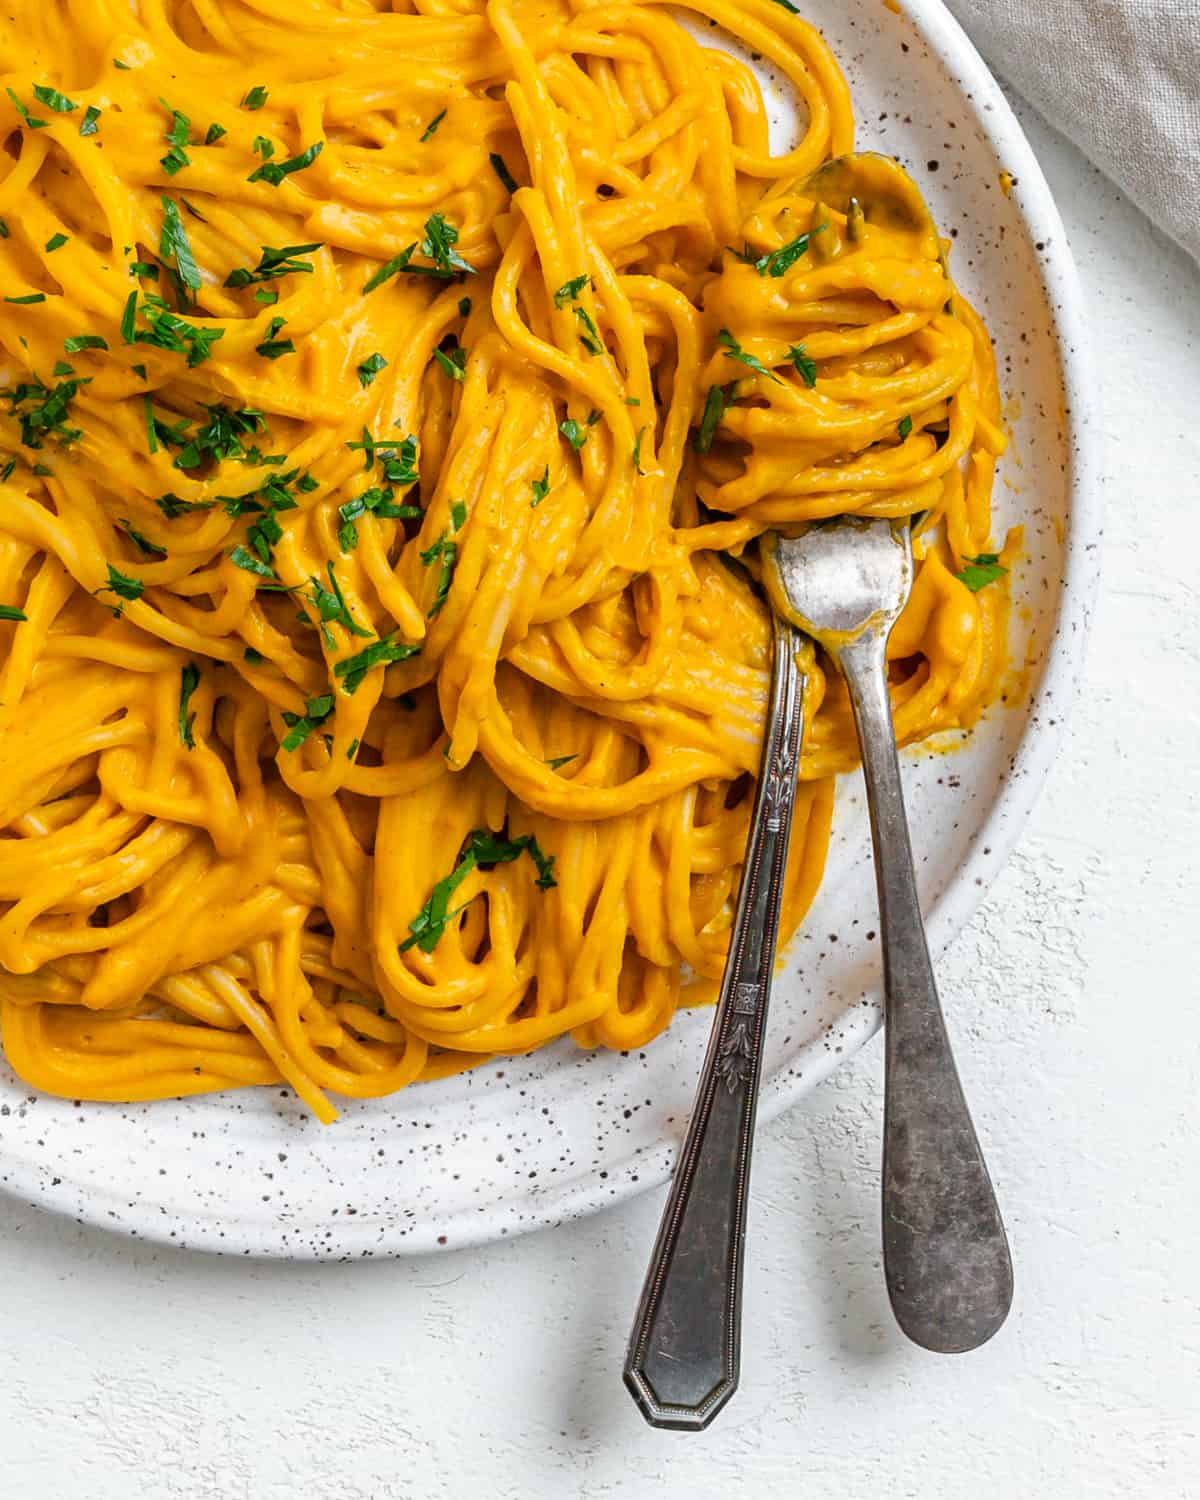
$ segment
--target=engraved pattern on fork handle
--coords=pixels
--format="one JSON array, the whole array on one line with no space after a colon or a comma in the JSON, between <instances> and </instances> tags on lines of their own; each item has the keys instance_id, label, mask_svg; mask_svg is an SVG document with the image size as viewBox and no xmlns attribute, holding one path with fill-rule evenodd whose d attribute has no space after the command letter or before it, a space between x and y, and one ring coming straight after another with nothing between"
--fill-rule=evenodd
<instances>
[{"instance_id":1,"label":"engraved pattern on fork handle","mask_svg":"<svg viewBox=\"0 0 1200 1500\"><path fill-rule=\"evenodd\" d=\"M638 1307L624 1371L625 1381L647 1421L655 1426L695 1431L706 1427L736 1389L739 1375L741 1295L749 1174L765 1024L773 972L803 724L803 698L807 682L795 660L802 637L789 625L774 616L774 664L762 763L726 969L692 1118L678 1160Z\"/></svg>"}]
</instances>

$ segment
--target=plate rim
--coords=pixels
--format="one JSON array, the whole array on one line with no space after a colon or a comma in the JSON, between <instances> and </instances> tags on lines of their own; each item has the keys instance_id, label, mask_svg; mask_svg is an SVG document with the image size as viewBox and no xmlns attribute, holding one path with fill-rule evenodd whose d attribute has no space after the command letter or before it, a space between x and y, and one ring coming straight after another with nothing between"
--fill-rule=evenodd
<instances>
[{"instance_id":1,"label":"plate rim","mask_svg":"<svg viewBox=\"0 0 1200 1500\"><path fill-rule=\"evenodd\" d=\"M958 88L982 137L1015 171L1011 201L1029 243L1045 242L1037 270L1058 355L1064 402L1064 448L1068 466L1064 565L1050 643L1011 766L956 874L925 916L931 951L940 955L978 909L1024 831L1058 752L1077 697L1087 655L1089 620L1099 584L1104 501L1100 485L1098 403L1088 355L1090 342L1083 291L1058 208L1028 138L994 76L943 0L905 0L904 17ZM46 1191L41 1171L30 1161L15 1159L0 1192L36 1207L150 1242L228 1254L304 1262L353 1259L364 1253L399 1257L470 1248L587 1216L663 1184L670 1174L683 1126L678 1130L606 1164L603 1180L596 1171L534 1201L501 1202L482 1210L433 1219L381 1244L368 1218L358 1235L345 1220L332 1247L312 1239L265 1240L257 1223L222 1220L223 1236L218 1241L204 1215L188 1226L190 1232L172 1238L154 1221L113 1224L101 1187L73 1211ZM880 1008L872 1004L851 1007L839 1018L836 1050L813 1038L762 1084L757 1117L764 1124L796 1103L871 1039L881 1026Z\"/></svg>"}]
</instances>

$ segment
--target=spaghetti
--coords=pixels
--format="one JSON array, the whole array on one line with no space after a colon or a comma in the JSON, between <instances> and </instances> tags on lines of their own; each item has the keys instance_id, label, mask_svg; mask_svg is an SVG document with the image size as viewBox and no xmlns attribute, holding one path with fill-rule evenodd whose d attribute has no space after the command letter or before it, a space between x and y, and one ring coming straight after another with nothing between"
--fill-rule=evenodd
<instances>
[{"instance_id":1,"label":"spaghetti","mask_svg":"<svg viewBox=\"0 0 1200 1500\"><path fill-rule=\"evenodd\" d=\"M750 545L766 527L844 512L923 517L916 587L891 644L896 725L904 741L972 722L995 691L1003 660L1007 557L989 551L992 465L1003 444L987 333L954 290L933 228L881 208L919 199L895 163L866 158L861 193L847 195L818 169L853 145L848 90L820 34L778 0L688 0L688 26L662 4L427 0L18 0L0 16L5 150L0 187L0 329L7 369L0 430L0 1023L10 1064L32 1086L77 1099L140 1100L284 1080L326 1121L335 1096L374 1097L569 1033L583 1046L638 1047L666 1028L678 1005L711 998L723 964L758 762L770 643ZM854 765L854 733L842 684L816 674L783 924L794 930L821 877L837 772ZM756 76L718 37L758 54L795 90L805 122L798 145L774 156Z\"/></svg>"}]
</instances>

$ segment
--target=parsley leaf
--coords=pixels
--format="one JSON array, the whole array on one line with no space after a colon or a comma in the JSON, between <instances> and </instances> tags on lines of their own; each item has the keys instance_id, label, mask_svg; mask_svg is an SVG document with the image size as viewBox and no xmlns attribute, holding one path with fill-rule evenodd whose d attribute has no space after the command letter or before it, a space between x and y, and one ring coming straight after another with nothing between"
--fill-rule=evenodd
<instances>
[{"instance_id":1,"label":"parsley leaf","mask_svg":"<svg viewBox=\"0 0 1200 1500\"><path fill-rule=\"evenodd\" d=\"M70 356L89 349L108 350L108 344L102 336L85 334L68 337L64 342L64 352Z\"/></svg>"},{"instance_id":2,"label":"parsley leaf","mask_svg":"<svg viewBox=\"0 0 1200 1500\"><path fill-rule=\"evenodd\" d=\"M573 449L577 452L583 447L587 440L587 434L581 428L578 422L573 417L559 423L559 430L569 443Z\"/></svg>"},{"instance_id":3,"label":"parsley leaf","mask_svg":"<svg viewBox=\"0 0 1200 1500\"><path fill-rule=\"evenodd\" d=\"M540 479L532 481L533 498L531 502L531 508L535 508L546 498L550 489L548 463Z\"/></svg>"},{"instance_id":4,"label":"parsley leaf","mask_svg":"<svg viewBox=\"0 0 1200 1500\"><path fill-rule=\"evenodd\" d=\"M281 749L289 752L299 749L316 729L331 716L334 706L334 699L332 695L323 695L307 700L305 716L300 716L284 711L283 717L289 728L289 732L281 742Z\"/></svg>"},{"instance_id":5,"label":"parsley leaf","mask_svg":"<svg viewBox=\"0 0 1200 1500\"><path fill-rule=\"evenodd\" d=\"M196 291L202 284L201 274L193 256L188 237L177 206L171 198L164 196L160 199L165 213L160 239L159 256L164 263L175 260L175 273L181 286Z\"/></svg>"},{"instance_id":6,"label":"parsley leaf","mask_svg":"<svg viewBox=\"0 0 1200 1500\"><path fill-rule=\"evenodd\" d=\"M258 264L252 269L236 268L227 276L224 285L231 288L241 288L257 282L264 282L295 273L313 273L314 267L306 261L299 258L315 252L322 248L320 242L276 248L263 246Z\"/></svg>"},{"instance_id":7,"label":"parsley leaf","mask_svg":"<svg viewBox=\"0 0 1200 1500\"><path fill-rule=\"evenodd\" d=\"M327 565L330 588L326 589L315 576L309 576L312 587L311 601L316 609L323 624L339 623L349 634L363 638L370 638L371 632L358 625L353 618L335 573L333 564L330 560ZM327 644L333 649L333 639L325 632Z\"/></svg>"},{"instance_id":8,"label":"parsley leaf","mask_svg":"<svg viewBox=\"0 0 1200 1500\"><path fill-rule=\"evenodd\" d=\"M434 357L445 374L455 381L461 382L465 380L465 365L468 352L460 346L456 346L447 353L440 349L434 349Z\"/></svg>"},{"instance_id":9,"label":"parsley leaf","mask_svg":"<svg viewBox=\"0 0 1200 1500\"><path fill-rule=\"evenodd\" d=\"M296 156L279 163L268 161L259 166L246 181L251 183L265 181L277 188L287 176L305 169L314 163L323 150L324 142L318 141Z\"/></svg>"},{"instance_id":10,"label":"parsley leaf","mask_svg":"<svg viewBox=\"0 0 1200 1500\"><path fill-rule=\"evenodd\" d=\"M185 748L190 751L196 747L193 730L196 714L188 712L191 698L199 684L201 672L194 662L189 662L181 669L181 685L178 720L180 739Z\"/></svg>"},{"instance_id":11,"label":"parsley leaf","mask_svg":"<svg viewBox=\"0 0 1200 1500\"><path fill-rule=\"evenodd\" d=\"M73 112L79 105L57 90L47 85L34 85L33 92L36 99L54 112L61 113Z\"/></svg>"},{"instance_id":12,"label":"parsley leaf","mask_svg":"<svg viewBox=\"0 0 1200 1500\"><path fill-rule=\"evenodd\" d=\"M357 366L357 373L360 384L364 389L370 386L381 371L387 367L388 361L379 353L374 353Z\"/></svg>"},{"instance_id":13,"label":"parsley leaf","mask_svg":"<svg viewBox=\"0 0 1200 1500\"><path fill-rule=\"evenodd\" d=\"M972 593L977 592L1007 574L1008 569L999 563L999 554L981 553L975 557L964 559L966 566L955 575Z\"/></svg>"},{"instance_id":14,"label":"parsley leaf","mask_svg":"<svg viewBox=\"0 0 1200 1500\"><path fill-rule=\"evenodd\" d=\"M709 453L717 429L733 396L735 387L732 383L725 386L713 386L708 391L702 418L695 441L696 450L702 453Z\"/></svg>"},{"instance_id":15,"label":"parsley leaf","mask_svg":"<svg viewBox=\"0 0 1200 1500\"><path fill-rule=\"evenodd\" d=\"M770 371L755 357L744 350L737 339L726 329L721 329L718 334L718 343L723 347L728 358L738 361L757 373L777 383L782 383L777 375Z\"/></svg>"},{"instance_id":16,"label":"parsley leaf","mask_svg":"<svg viewBox=\"0 0 1200 1500\"><path fill-rule=\"evenodd\" d=\"M15 305L34 305L46 302L46 295L41 292L22 296L4 298L4 302Z\"/></svg>"},{"instance_id":17,"label":"parsley leaf","mask_svg":"<svg viewBox=\"0 0 1200 1500\"><path fill-rule=\"evenodd\" d=\"M800 375L806 386L811 389L815 387L817 378L817 370L815 362L806 353L803 342L794 345L789 349L787 357Z\"/></svg>"},{"instance_id":18,"label":"parsley leaf","mask_svg":"<svg viewBox=\"0 0 1200 1500\"><path fill-rule=\"evenodd\" d=\"M269 99L269 93L266 87L262 85L256 85L250 89L241 102L241 107L248 110L255 111L261 109Z\"/></svg>"},{"instance_id":19,"label":"parsley leaf","mask_svg":"<svg viewBox=\"0 0 1200 1500\"><path fill-rule=\"evenodd\" d=\"M641 466L641 446L646 428L644 425L638 432L636 441L633 450L633 462L636 472L640 475L645 472Z\"/></svg>"},{"instance_id":20,"label":"parsley leaf","mask_svg":"<svg viewBox=\"0 0 1200 1500\"><path fill-rule=\"evenodd\" d=\"M32 130L48 128L49 122L45 120L32 117L27 107L20 99L10 85L6 91L27 128Z\"/></svg>"},{"instance_id":21,"label":"parsley leaf","mask_svg":"<svg viewBox=\"0 0 1200 1500\"><path fill-rule=\"evenodd\" d=\"M58 231L47 241L44 248L47 253L51 253L56 250L67 244L69 240L69 236Z\"/></svg>"},{"instance_id":22,"label":"parsley leaf","mask_svg":"<svg viewBox=\"0 0 1200 1500\"><path fill-rule=\"evenodd\" d=\"M144 593L144 585L142 581L130 577L121 573L111 563L107 565L108 582L95 592L112 592L124 601L138 601Z\"/></svg>"},{"instance_id":23,"label":"parsley leaf","mask_svg":"<svg viewBox=\"0 0 1200 1500\"><path fill-rule=\"evenodd\" d=\"M538 871L537 886L542 889L552 889L557 883L554 876L555 857L545 855L532 834L509 839L485 829L475 829L468 835L453 872L434 885L430 896L415 918L409 924L410 937L399 946L401 952L418 945L425 954L433 951L443 935L447 924L462 908L450 909L449 902L455 891L475 868L514 862L527 852Z\"/></svg>"},{"instance_id":24,"label":"parsley leaf","mask_svg":"<svg viewBox=\"0 0 1200 1500\"><path fill-rule=\"evenodd\" d=\"M208 127L203 143L207 146L215 144L217 141L227 134L226 128L215 122Z\"/></svg>"},{"instance_id":25,"label":"parsley leaf","mask_svg":"<svg viewBox=\"0 0 1200 1500\"><path fill-rule=\"evenodd\" d=\"M48 388L41 381L23 382L2 393L9 403L9 414L19 416L22 443L32 449L42 449L46 436L55 436L62 447L68 447L82 436L82 430L67 425L71 404L81 388L90 382L85 378L71 378Z\"/></svg>"},{"instance_id":26,"label":"parsley leaf","mask_svg":"<svg viewBox=\"0 0 1200 1500\"><path fill-rule=\"evenodd\" d=\"M89 105L81 122L78 133L82 138L97 135L99 128L99 122L102 112L93 105Z\"/></svg>"},{"instance_id":27,"label":"parsley leaf","mask_svg":"<svg viewBox=\"0 0 1200 1500\"><path fill-rule=\"evenodd\" d=\"M18 607L0 604L0 621L19 622L26 621L28 617L23 610Z\"/></svg>"},{"instance_id":28,"label":"parsley leaf","mask_svg":"<svg viewBox=\"0 0 1200 1500\"><path fill-rule=\"evenodd\" d=\"M783 276L810 247L812 237L826 229L827 224L820 224L790 241L778 249L756 258L748 251L739 252L735 250L731 252L742 262L752 264L759 275L778 279Z\"/></svg>"},{"instance_id":29,"label":"parsley leaf","mask_svg":"<svg viewBox=\"0 0 1200 1500\"><path fill-rule=\"evenodd\" d=\"M293 340L289 338L281 340L275 336L285 327L285 318L277 316L270 320L265 340L256 345L256 352L261 356L273 361L284 355L296 352Z\"/></svg>"},{"instance_id":30,"label":"parsley leaf","mask_svg":"<svg viewBox=\"0 0 1200 1500\"><path fill-rule=\"evenodd\" d=\"M599 331L593 319L586 309L581 306L574 306L573 311L575 316L583 326L586 331L580 335L581 342L591 355L601 355L604 351L604 347L600 339Z\"/></svg>"},{"instance_id":31,"label":"parsley leaf","mask_svg":"<svg viewBox=\"0 0 1200 1500\"><path fill-rule=\"evenodd\" d=\"M544 763L549 769L556 770L578 758L578 752L566 755L545 759Z\"/></svg>"},{"instance_id":32,"label":"parsley leaf","mask_svg":"<svg viewBox=\"0 0 1200 1500\"><path fill-rule=\"evenodd\" d=\"M428 124L419 139L421 143L428 141L436 132L447 112L444 107Z\"/></svg>"},{"instance_id":33,"label":"parsley leaf","mask_svg":"<svg viewBox=\"0 0 1200 1500\"><path fill-rule=\"evenodd\" d=\"M585 273L566 282L553 293L554 306L561 310L568 302L576 300L582 291L590 283L590 277Z\"/></svg>"},{"instance_id":34,"label":"parsley leaf","mask_svg":"<svg viewBox=\"0 0 1200 1500\"><path fill-rule=\"evenodd\" d=\"M900 421L897 428L900 439L905 440L910 436L913 430L913 419L910 414L906 414Z\"/></svg>"},{"instance_id":35,"label":"parsley leaf","mask_svg":"<svg viewBox=\"0 0 1200 1500\"><path fill-rule=\"evenodd\" d=\"M489 156L489 161L496 175L507 191L514 194L518 189L518 184L509 170L503 158L498 153L492 152Z\"/></svg>"},{"instance_id":36,"label":"parsley leaf","mask_svg":"<svg viewBox=\"0 0 1200 1500\"><path fill-rule=\"evenodd\" d=\"M343 690L348 694L355 693L369 671L377 667L408 659L420 651L420 645L396 642L394 633L376 641L354 656L338 661L334 667L334 676L342 681Z\"/></svg>"}]
</instances>

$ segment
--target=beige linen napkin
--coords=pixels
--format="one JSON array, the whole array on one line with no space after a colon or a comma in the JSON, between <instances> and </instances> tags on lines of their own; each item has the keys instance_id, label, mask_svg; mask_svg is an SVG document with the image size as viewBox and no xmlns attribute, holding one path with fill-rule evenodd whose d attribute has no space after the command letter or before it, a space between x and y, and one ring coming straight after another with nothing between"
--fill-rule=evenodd
<instances>
[{"instance_id":1,"label":"beige linen napkin","mask_svg":"<svg viewBox=\"0 0 1200 1500\"><path fill-rule=\"evenodd\" d=\"M1129 194L1141 209L1200 261L1200 0L946 0L951 9L995 71L1071 139Z\"/></svg>"}]
</instances>

